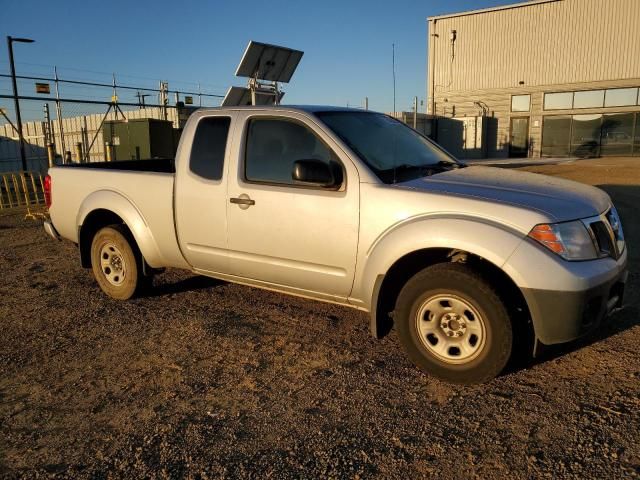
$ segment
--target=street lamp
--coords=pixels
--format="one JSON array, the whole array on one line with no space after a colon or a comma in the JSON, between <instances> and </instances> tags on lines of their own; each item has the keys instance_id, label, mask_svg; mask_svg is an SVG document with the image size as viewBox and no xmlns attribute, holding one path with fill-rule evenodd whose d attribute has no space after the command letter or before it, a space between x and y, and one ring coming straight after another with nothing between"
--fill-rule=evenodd
<instances>
[{"instance_id":1,"label":"street lamp","mask_svg":"<svg viewBox=\"0 0 640 480\"><path fill-rule=\"evenodd\" d=\"M27 167L21 118L15 69L13 51L13 42L28 43L33 43L34 40L26 38L15 38L7 35L7 42L9 54L13 92L16 113L17 127L19 139L19 143L22 166L22 171L27 171Z\"/></svg>"}]
</instances>

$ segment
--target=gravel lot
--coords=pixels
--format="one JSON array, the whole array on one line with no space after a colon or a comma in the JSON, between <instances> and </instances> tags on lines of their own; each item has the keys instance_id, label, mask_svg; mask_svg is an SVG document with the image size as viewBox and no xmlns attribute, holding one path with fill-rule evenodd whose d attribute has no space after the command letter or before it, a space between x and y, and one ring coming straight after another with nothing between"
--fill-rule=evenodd
<instances>
[{"instance_id":1,"label":"gravel lot","mask_svg":"<svg viewBox=\"0 0 640 480\"><path fill-rule=\"evenodd\" d=\"M49 240L38 222L24 220L17 212L0 214L0 468L0 477L132 477L381 478L640 478L640 320L639 315L640 159L609 159L527 169L599 185L610 193L619 207L630 246L631 268L626 307L594 336L571 346L549 350L543 358L479 387L449 386L419 372L405 359L394 333L379 342L369 336L367 315L349 309L220 282L171 270L157 277L151 295L121 304L100 293L90 274L79 266L74 245Z\"/></svg>"}]
</instances>

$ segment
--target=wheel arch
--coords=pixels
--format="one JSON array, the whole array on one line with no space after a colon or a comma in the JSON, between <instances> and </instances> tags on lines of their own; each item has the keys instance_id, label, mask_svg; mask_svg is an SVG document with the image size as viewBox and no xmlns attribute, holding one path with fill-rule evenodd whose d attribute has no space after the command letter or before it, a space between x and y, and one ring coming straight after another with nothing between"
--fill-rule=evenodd
<instances>
[{"instance_id":1,"label":"wheel arch","mask_svg":"<svg viewBox=\"0 0 640 480\"><path fill-rule=\"evenodd\" d=\"M115 192L102 190L95 192L85 199L78 213L77 219L78 231L78 243L80 250L81 263L83 267L90 267L90 252L92 239L97 231L106 226L113 224L120 224L125 226L134 242L134 246L141 254L145 263L152 267L163 267L163 261L156 242L153 235L139 210L125 197Z\"/></svg>"},{"instance_id":2,"label":"wheel arch","mask_svg":"<svg viewBox=\"0 0 640 480\"><path fill-rule=\"evenodd\" d=\"M521 334L514 337L514 342L521 343L528 347L533 345L533 327L530 310L524 295L513 279L503 270L494 263L476 254L463 250L438 247L415 250L408 253L395 261L384 275L380 275L376 280L371 306L370 329L373 336L377 338L381 338L388 334L393 327L393 313L398 296L402 288L410 278L423 269L436 264L456 262L465 264L478 273L489 283L493 286L507 308L514 323L514 327L519 329Z\"/></svg>"}]
</instances>

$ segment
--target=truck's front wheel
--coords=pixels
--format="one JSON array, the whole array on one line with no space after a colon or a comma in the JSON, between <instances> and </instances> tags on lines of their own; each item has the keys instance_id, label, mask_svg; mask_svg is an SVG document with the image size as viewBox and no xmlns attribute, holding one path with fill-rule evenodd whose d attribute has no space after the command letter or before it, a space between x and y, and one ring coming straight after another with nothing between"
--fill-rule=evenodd
<instances>
[{"instance_id":1,"label":"truck's front wheel","mask_svg":"<svg viewBox=\"0 0 640 480\"><path fill-rule=\"evenodd\" d=\"M492 379L502 371L510 357L512 345L512 327L506 308L490 284L465 265L453 263L435 265L422 270L408 281L399 294L394 314L394 320L399 337L408 355L415 364L425 371L447 381L466 384L479 383Z\"/></svg>"},{"instance_id":2,"label":"truck's front wheel","mask_svg":"<svg viewBox=\"0 0 640 480\"><path fill-rule=\"evenodd\" d=\"M115 299L124 300L131 298L141 284L141 269L137 258L126 230L118 225L103 228L97 232L93 239L91 249L91 260L93 273L100 287L106 294Z\"/></svg>"}]
</instances>

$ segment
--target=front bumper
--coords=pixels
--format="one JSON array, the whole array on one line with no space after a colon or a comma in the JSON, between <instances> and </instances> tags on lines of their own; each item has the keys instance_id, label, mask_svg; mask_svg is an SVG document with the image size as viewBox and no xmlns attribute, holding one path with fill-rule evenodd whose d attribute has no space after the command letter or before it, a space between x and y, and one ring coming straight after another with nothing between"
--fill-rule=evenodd
<instances>
[{"instance_id":1,"label":"front bumper","mask_svg":"<svg viewBox=\"0 0 640 480\"><path fill-rule=\"evenodd\" d=\"M614 310L622 306L625 287L628 275L625 251L625 259L606 281L581 291L567 291L532 289L522 289L534 321L535 333L538 340L542 343L548 345L572 341L584 335L597 328L609 315Z\"/></svg>"},{"instance_id":2,"label":"front bumper","mask_svg":"<svg viewBox=\"0 0 640 480\"><path fill-rule=\"evenodd\" d=\"M50 220L45 220L43 225L44 227L45 232L54 239L57 240L61 240L61 238L59 234L55 228Z\"/></svg>"}]
</instances>

